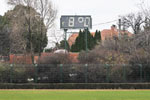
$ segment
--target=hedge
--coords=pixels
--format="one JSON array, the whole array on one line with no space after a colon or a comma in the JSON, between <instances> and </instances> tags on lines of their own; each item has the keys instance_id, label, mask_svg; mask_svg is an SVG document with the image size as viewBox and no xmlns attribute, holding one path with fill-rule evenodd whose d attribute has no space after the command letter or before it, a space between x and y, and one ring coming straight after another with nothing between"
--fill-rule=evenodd
<instances>
[{"instance_id":1,"label":"hedge","mask_svg":"<svg viewBox=\"0 0 150 100\"><path fill-rule=\"evenodd\" d=\"M22 84L6 83L2 84L0 84L0 89L150 89L150 83L57 83L43 84L39 83L41 84L36 83Z\"/></svg>"}]
</instances>

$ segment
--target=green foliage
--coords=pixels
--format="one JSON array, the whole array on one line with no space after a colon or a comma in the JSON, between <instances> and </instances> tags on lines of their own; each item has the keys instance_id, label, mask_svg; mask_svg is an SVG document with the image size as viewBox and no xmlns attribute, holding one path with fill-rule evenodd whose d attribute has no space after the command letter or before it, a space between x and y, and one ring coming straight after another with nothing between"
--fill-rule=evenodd
<instances>
[{"instance_id":1,"label":"green foliage","mask_svg":"<svg viewBox=\"0 0 150 100\"><path fill-rule=\"evenodd\" d=\"M90 32L89 30L86 30L82 31L80 30L79 34L75 41L75 42L71 47L71 51L74 52L79 52L83 50L86 50L86 31L87 31L87 48L88 50L92 50L95 46L96 44L94 38Z\"/></svg>"},{"instance_id":2,"label":"green foliage","mask_svg":"<svg viewBox=\"0 0 150 100\"><path fill-rule=\"evenodd\" d=\"M8 19L4 16L0 16L0 38L1 42L0 43L0 55L7 56L9 52L10 48L10 43L9 32L8 25L9 27Z\"/></svg>"},{"instance_id":3,"label":"green foliage","mask_svg":"<svg viewBox=\"0 0 150 100\"><path fill-rule=\"evenodd\" d=\"M62 42L61 40L58 48L61 49L65 49L65 41L66 43L66 48L69 52L70 51L70 47L68 41L62 40Z\"/></svg>"},{"instance_id":4,"label":"green foliage","mask_svg":"<svg viewBox=\"0 0 150 100\"><path fill-rule=\"evenodd\" d=\"M22 65L12 65L8 64L0 63L0 83L11 83L9 82L16 83L27 83L29 78L33 78L35 74L34 71L34 69L35 71L34 66L30 65L27 66L29 67Z\"/></svg>"},{"instance_id":5,"label":"green foliage","mask_svg":"<svg viewBox=\"0 0 150 100\"><path fill-rule=\"evenodd\" d=\"M96 30L94 38L96 44L97 43L101 41L101 32Z\"/></svg>"},{"instance_id":6,"label":"green foliage","mask_svg":"<svg viewBox=\"0 0 150 100\"><path fill-rule=\"evenodd\" d=\"M9 82L10 78L9 80L9 73L8 75L10 68L8 64L6 64L0 63L0 81L1 83L5 83Z\"/></svg>"},{"instance_id":7,"label":"green foliage","mask_svg":"<svg viewBox=\"0 0 150 100\"><path fill-rule=\"evenodd\" d=\"M3 30L4 27L9 24L8 21L8 20L5 16L1 16L0 14L0 31Z\"/></svg>"},{"instance_id":8,"label":"green foliage","mask_svg":"<svg viewBox=\"0 0 150 100\"><path fill-rule=\"evenodd\" d=\"M146 89L150 89L150 84L148 83L62 83L58 84L54 83L44 84L46 83L30 84L32 83L28 84L20 84L2 83L4 84L0 84L0 89ZM134 91L129 91L132 92L131 94L130 92L131 95L135 97L135 95L133 95L133 92ZM117 94L117 98L113 100L119 99ZM31 95L33 95L33 91L32 90ZM144 94L146 93L142 93L145 91L141 91L143 92L140 94ZM106 91L101 91L104 92L106 95ZM0 93L4 93L4 91L0 92ZM68 98L68 93L66 97ZM58 93L55 94L58 96ZM112 96L112 93L109 94ZM8 96L8 92L6 95ZM136 99L134 100L138 100L138 98ZM124 90L123 95L125 92ZM37 91L38 93L40 92L38 91ZM149 94L149 93L147 94L148 96ZM144 99L147 100L147 99L148 98ZM139 100L142 100L140 98ZM47 90L46 91L47 94ZM24 90L23 92L25 92ZM58 92L60 92L59 90ZM78 90L77 92L79 92ZM9 94L11 94L10 92ZM35 96L33 97L35 98ZM43 100L43 98L41 99ZM53 92L54 94L54 91ZM113 92L114 94L114 91ZM15 93L16 95L16 92ZM117 93L118 94L118 91ZM108 94L107 95L108 97ZM36 99L37 100L37 97Z\"/></svg>"}]
</instances>

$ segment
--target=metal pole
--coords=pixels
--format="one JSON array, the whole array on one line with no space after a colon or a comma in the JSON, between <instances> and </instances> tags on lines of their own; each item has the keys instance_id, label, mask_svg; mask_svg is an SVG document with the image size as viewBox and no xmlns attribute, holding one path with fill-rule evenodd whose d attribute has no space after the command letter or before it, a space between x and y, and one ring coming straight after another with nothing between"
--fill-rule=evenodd
<instances>
[{"instance_id":1,"label":"metal pole","mask_svg":"<svg viewBox=\"0 0 150 100\"><path fill-rule=\"evenodd\" d=\"M124 63L123 66L123 81L126 82L126 68Z\"/></svg>"},{"instance_id":2,"label":"metal pole","mask_svg":"<svg viewBox=\"0 0 150 100\"><path fill-rule=\"evenodd\" d=\"M121 19L119 19L119 32L118 37L122 36L121 35Z\"/></svg>"},{"instance_id":3,"label":"metal pole","mask_svg":"<svg viewBox=\"0 0 150 100\"><path fill-rule=\"evenodd\" d=\"M10 83L14 82L13 81L12 77L13 71L13 64L10 64Z\"/></svg>"},{"instance_id":4,"label":"metal pole","mask_svg":"<svg viewBox=\"0 0 150 100\"><path fill-rule=\"evenodd\" d=\"M63 83L63 72L62 67L63 69L63 64L60 64L60 83Z\"/></svg>"},{"instance_id":5,"label":"metal pole","mask_svg":"<svg viewBox=\"0 0 150 100\"><path fill-rule=\"evenodd\" d=\"M38 75L38 71L37 66L39 65L35 64L34 63L35 69L35 77L34 82L37 83L38 79L37 81Z\"/></svg>"},{"instance_id":6,"label":"metal pole","mask_svg":"<svg viewBox=\"0 0 150 100\"><path fill-rule=\"evenodd\" d=\"M88 32L88 28L86 28L85 31L85 46L86 54L88 51L88 37L87 36Z\"/></svg>"},{"instance_id":7,"label":"metal pole","mask_svg":"<svg viewBox=\"0 0 150 100\"><path fill-rule=\"evenodd\" d=\"M65 36L64 41L65 39L65 54L67 50L67 42L66 44L67 40L67 30L69 29L64 29Z\"/></svg>"},{"instance_id":8,"label":"metal pole","mask_svg":"<svg viewBox=\"0 0 150 100\"><path fill-rule=\"evenodd\" d=\"M85 64L85 83L88 83L88 64Z\"/></svg>"},{"instance_id":9,"label":"metal pole","mask_svg":"<svg viewBox=\"0 0 150 100\"><path fill-rule=\"evenodd\" d=\"M107 69L106 74L106 80L108 84L109 82L109 66L110 65L106 64L106 71Z\"/></svg>"},{"instance_id":10,"label":"metal pole","mask_svg":"<svg viewBox=\"0 0 150 100\"><path fill-rule=\"evenodd\" d=\"M87 55L88 49L88 37L87 36L88 32L88 28L86 28L85 31L85 45L86 55ZM88 64L85 64L85 71L86 69L85 76L85 83L89 82L88 81L88 72L87 74L88 70ZM86 56L86 57L87 57L87 56Z\"/></svg>"},{"instance_id":11,"label":"metal pole","mask_svg":"<svg viewBox=\"0 0 150 100\"><path fill-rule=\"evenodd\" d=\"M143 75L142 70L142 64L139 64L140 70L140 77L141 83L143 79L142 78L142 73Z\"/></svg>"}]
</instances>

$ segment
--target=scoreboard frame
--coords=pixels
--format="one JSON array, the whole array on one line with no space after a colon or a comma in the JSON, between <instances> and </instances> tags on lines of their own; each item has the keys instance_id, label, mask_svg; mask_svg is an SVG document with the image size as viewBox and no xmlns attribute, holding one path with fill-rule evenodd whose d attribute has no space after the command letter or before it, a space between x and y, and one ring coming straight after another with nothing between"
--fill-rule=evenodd
<instances>
[{"instance_id":1,"label":"scoreboard frame","mask_svg":"<svg viewBox=\"0 0 150 100\"><path fill-rule=\"evenodd\" d=\"M75 16L71 15L62 15L60 19L60 28L63 29L86 29L84 28L92 29L92 19L90 15L73 15Z\"/></svg>"}]
</instances>

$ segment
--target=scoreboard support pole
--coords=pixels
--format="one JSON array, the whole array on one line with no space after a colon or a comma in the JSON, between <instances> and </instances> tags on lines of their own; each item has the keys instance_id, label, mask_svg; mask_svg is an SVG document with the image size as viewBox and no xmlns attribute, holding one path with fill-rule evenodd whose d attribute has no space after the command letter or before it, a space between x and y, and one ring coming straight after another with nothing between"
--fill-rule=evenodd
<instances>
[{"instance_id":1,"label":"scoreboard support pole","mask_svg":"<svg viewBox=\"0 0 150 100\"><path fill-rule=\"evenodd\" d=\"M88 32L88 28L85 28L85 50L87 54L88 50L88 37L87 36Z\"/></svg>"},{"instance_id":2,"label":"scoreboard support pole","mask_svg":"<svg viewBox=\"0 0 150 100\"><path fill-rule=\"evenodd\" d=\"M88 28L85 28L85 45L86 57L87 59L88 47ZM88 83L88 64L85 64L85 83Z\"/></svg>"},{"instance_id":3,"label":"scoreboard support pole","mask_svg":"<svg viewBox=\"0 0 150 100\"><path fill-rule=\"evenodd\" d=\"M64 29L65 36L64 40L65 38L65 53L66 55L67 47L67 42L66 44L67 40L67 30L69 29Z\"/></svg>"}]
</instances>

